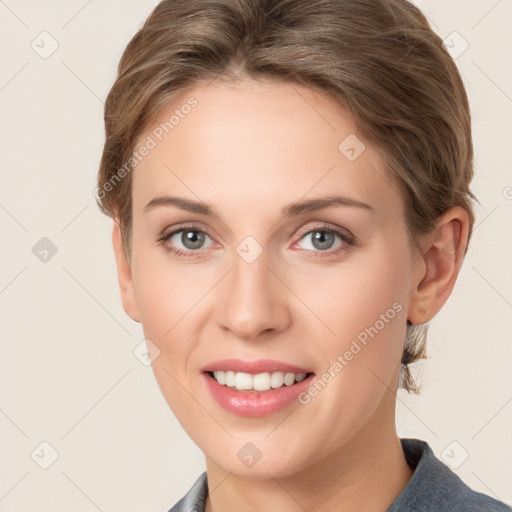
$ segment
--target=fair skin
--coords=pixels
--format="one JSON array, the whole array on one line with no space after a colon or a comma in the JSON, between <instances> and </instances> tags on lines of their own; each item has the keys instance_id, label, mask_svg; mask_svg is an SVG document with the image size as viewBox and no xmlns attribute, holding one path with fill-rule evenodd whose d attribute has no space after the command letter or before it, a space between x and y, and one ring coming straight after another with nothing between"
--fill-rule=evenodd
<instances>
[{"instance_id":1,"label":"fair skin","mask_svg":"<svg viewBox=\"0 0 512 512\"><path fill-rule=\"evenodd\" d=\"M209 490L206 510L215 512L276 511L386 511L413 475L405 460L395 426L395 404L407 319L416 325L430 321L444 304L454 287L467 237L469 217L461 207L450 208L439 220L435 231L420 240L420 251L411 250L399 188L386 173L378 150L365 140L366 150L354 161L350 161L337 149L341 141L356 131L347 111L311 90L297 85L243 81L236 84L204 84L189 90L159 113L158 119L139 138L138 145L192 95L199 103L133 170L133 240L129 265L124 257L119 226L114 223L113 240L123 305L129 317L143 325L144 333L161 351L152 366L163 395L184 429L205 454ZM263 417L244 417L227 411L214 400L199 377L201 367L212 361L233 357L246 360L275 359L311 369L318 378L366 327L372 326L396 302L402 308L320 393L304 405L296 401L278 412ZM371 208L342 205L282 218L280 211L290 203L337 194L368 204ZM193 223L193 230L205 232L203 246L185 246L180 233L164 244L189 253L190 259L167 252L157 239L181 223ZM152 199L168 195L207 203L217 215L208 216L167 205L143 210ZM314 245L312 232L326 224L356 238L352 246L335 234L331 248ZM250 235L262 249L261 255L249 264L235 250ZM263 456L252 468L242 464L236 453L248 442L254 443Z\"/></svg>"}]
</instances>

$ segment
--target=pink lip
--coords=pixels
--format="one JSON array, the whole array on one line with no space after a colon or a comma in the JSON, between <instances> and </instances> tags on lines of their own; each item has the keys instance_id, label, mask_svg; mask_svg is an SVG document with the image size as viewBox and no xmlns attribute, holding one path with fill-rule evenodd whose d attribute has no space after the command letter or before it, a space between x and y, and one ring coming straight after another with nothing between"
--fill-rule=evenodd
<instances>
[{"instance_id":1,"label":"pink lip","mask_svg":"<svg viewBox=\"0 0 512 512\"><path fill-rule=\"evenodd\" d=\"M291 373L310 373L310 370L276 360L264 359L253 361L244 361L240 359L229 359L219 360L204 366L201 370L201 372L212 372L218 370L240 372L255 374L267 372L271 373L279 371Z\"/></svg>"},{"instance_id":2,"label":"pink lip","mask_svg":"<svg viewBox=\"0 0 512 512\"><path fill-rule=\"evenodd\" d=\"M201 376L213 398L227 411L241 416L250 417L268 416L286 407L296 400L299 394L307 389L315 376L310 370L276 360L264 359L253 361L245 361L233 358L216 361L205 366L201 370ZM305 379L290 386L284 385L280 388L260 392L248 391L239 391L218 383L209 373L218 370L240 372L255 374L267 372L271 373L279 371L286 373L303 373L308 375Z\"/></svg>"},{"instance_id":3,"label":"pink lip","mask_svg":"<svg viewBox=\"0 0 512 512\"><path fill-rule=\"evenodd\" d=\"M271 415L283 409L295 401L297 406L299 404L298 395L302 392L306 391L311 384L316 375L310 374L303 380L290 386L283 385L283 387L259 392L239 391L220 384L208 373L201 373L201 377L205 383L207 388L215 400L227 411L243 417L259 417Z\"/></svg>"}]
</instances>

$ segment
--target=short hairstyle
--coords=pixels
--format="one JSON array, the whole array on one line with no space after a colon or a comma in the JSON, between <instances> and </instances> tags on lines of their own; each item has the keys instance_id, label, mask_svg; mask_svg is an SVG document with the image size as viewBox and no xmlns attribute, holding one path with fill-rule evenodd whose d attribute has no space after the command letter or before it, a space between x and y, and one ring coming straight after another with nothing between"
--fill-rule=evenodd
<instances>
[{"instance_id":1,"label":"short hairstyle","mask_svg":"<svg viewBox=\"0 0 512 512\"><path fill-rule=\"evenodd\" d=\"M474 220L472 201L477 200L468 187L473 176L473 150L468 99L457 66L419 9L405 0L162 0L128 44L119 62L117 76L106 100L104 114L106 137L98 175L96 200L101 211L120 223L126 260L131 261L132 204L130 171L137 163L132 157L136 141L162 109L178 95L195 85L216 79L232 83L244 78L284 81L309 87L333 99L350 113L358 133L380 151L387 171L399 188L405 207L404 213L411 246L417 246L420 236L432 232L439 216L456 204L467 211L469 219L468 242L471 236ZM427 324L413 325L408 321L399 385L411 393L419 391L408 366L426 356Z\"/></svg>"}]
</instances>

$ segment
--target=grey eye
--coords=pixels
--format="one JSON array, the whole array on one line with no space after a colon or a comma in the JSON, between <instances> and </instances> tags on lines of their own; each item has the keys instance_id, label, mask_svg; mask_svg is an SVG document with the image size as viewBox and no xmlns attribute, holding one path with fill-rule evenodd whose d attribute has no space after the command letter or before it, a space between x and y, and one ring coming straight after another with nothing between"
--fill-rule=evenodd
<instances>
[{"instance_id":1,"label":"grey eye","mask_svg":"<svg viewBox=\"0 0 512 512\"><path fill-rule=\"evenodd\" d=\"M316 229L317 230L312 230L303 236L302 240L311 240L310 247L304 247L304 249L309 250L326 251L334 248L336 237L342 242L342 238L339 234L324 230Z\"/></svg>"},{"instance_id":2,"label":"grey eye","mask_svg":"<svg viewBox=\"0 0 512 512\"><path fill-rule=\"evenodd\" d=\"M182 229L174 233L169 239L172 244L179 246L180 242L185 250L193 250L202 248L203 244L205 243L206 237L210 238L207 234L201 231L193 229Z\"/></svg>"}]
</instances>

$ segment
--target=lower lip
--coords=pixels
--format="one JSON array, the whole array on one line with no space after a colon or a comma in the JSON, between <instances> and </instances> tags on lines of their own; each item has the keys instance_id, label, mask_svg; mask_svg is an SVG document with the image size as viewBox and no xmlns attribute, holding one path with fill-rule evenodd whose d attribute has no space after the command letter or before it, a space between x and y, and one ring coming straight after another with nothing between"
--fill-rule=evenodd
<instances>
[{"instance_id":1,"label":"lower lip","mask_svg":"<svg viewBox=\"0 0 512 512\"><path fill-rule=\"evenodd\" d=\"M224 385L219 384L214 378L207 373L202 373L201 375L214 399L227 411L241 416L252 417L268 416L284 409L295 400L298 402L298 395L309 387L315 375L313 374L308 375L305 379L290 386L283 385L281 388L252 392L234 390Z\"/></svg>"}]
</instances>

